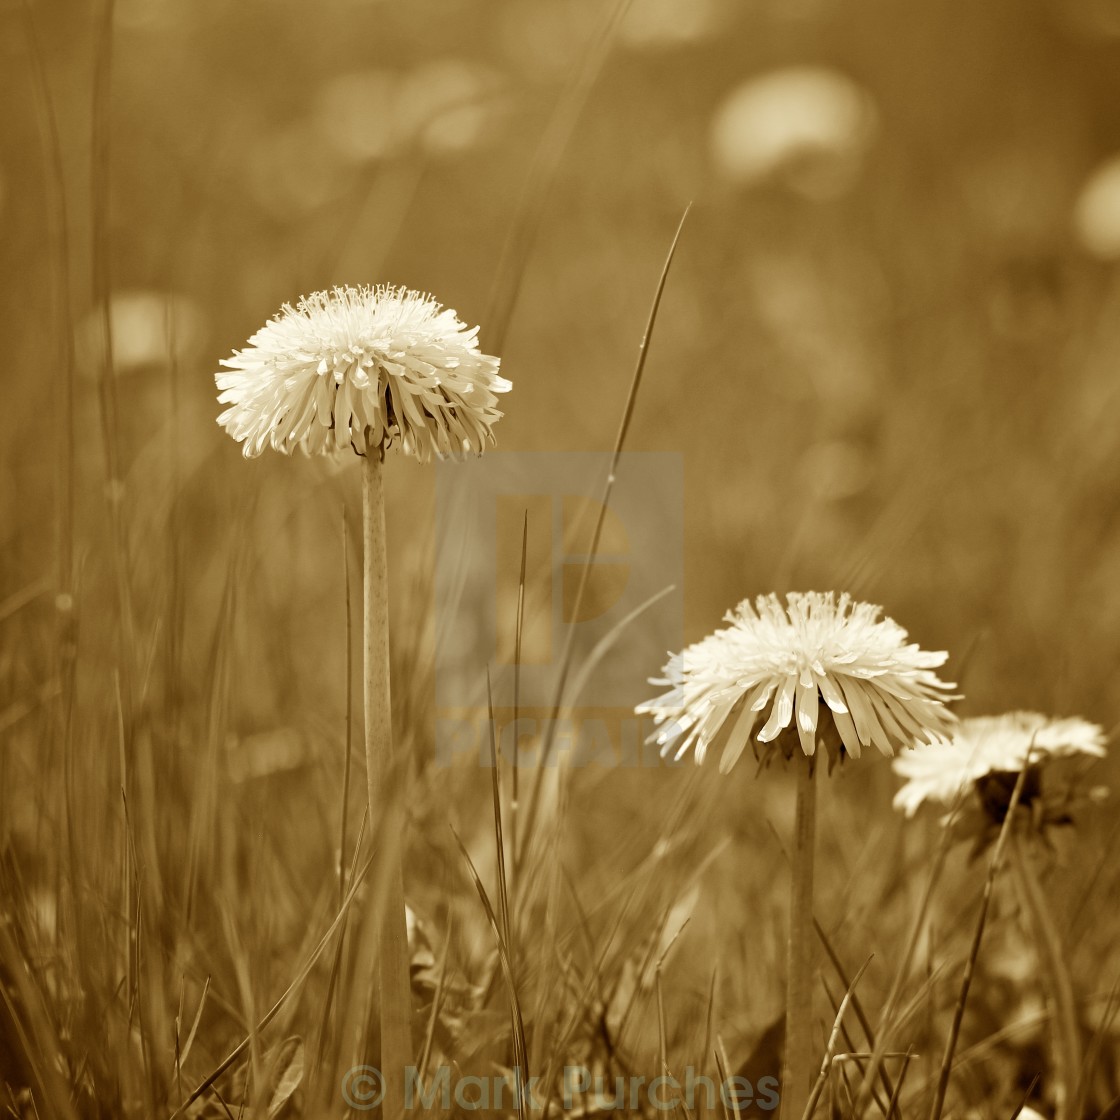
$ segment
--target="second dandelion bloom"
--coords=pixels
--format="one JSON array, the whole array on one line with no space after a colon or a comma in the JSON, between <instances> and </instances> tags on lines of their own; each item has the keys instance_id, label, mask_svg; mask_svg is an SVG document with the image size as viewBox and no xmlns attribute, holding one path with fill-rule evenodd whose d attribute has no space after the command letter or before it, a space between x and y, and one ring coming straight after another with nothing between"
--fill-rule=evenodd
<instances>
[{"instance_id":1,"label":"second dandelion bloom","mask_svg":"<svg viewBox=\"0 0 1120 1120\"><path fill-rule=\"evenodd\" d=\"M933 672L946 662L948 653L926 651L909 642L907 632L875 606L832 593L809 592L788 594L784 603L774 594L743 601L724 618L730 624L685 649L666 664L663 678L651 682L669 687L663 695L640 706L638 712L653 714L663 750L678 759L693 748L699 763L716 739L723 741L720 769L727 772L738 760L759 723L758 743L784 742L788 754L796 741L805 755L813 757L819 740L856 758L871 744L886 756L912 743L938 740L956 721L945 705L954 688Z\"/></svg>"},{"instance_id":2,"label":"second dandelion bloom","mask_svg":"<svg viewBox=\"0 0 1120 1120\"><path fill-rule=\"evenodd\" d=\"M216 375L220 402L229 405L218 421L252 458L269 446L283 453L382 452L395 444L422 462L482 453L493 438L491 429L502 414L497 407L497 395L509 391L511 383L499 375L500 358L480 352L477 328L468 328L455 313L428 296L399 286L336 287L287 304L250 338L247 347L220 363L227 368Z\"/></svg>"},{"instance_id":3,"label":"second dandelion bloom","mask_svg":"<svg viewBox=\"0 0 1120 1120\"><path fill-rule=\"evenodd\" d=\"M1007 794L1024 767L1039 768L1056 758L1078 756L1103 757L1105 752L1103 728L1080 718L1052 718L1036 712L1019 711L997 716L963 719L952 738L923 746L895 760L894 771L907 780L896 795L894 805L911 817L926 800L950 807L974 785L983 796L983 785L1004 775ZM1024 790L1024 801L1030 801L1031 787Z\"/></svg>"}]
</instances>

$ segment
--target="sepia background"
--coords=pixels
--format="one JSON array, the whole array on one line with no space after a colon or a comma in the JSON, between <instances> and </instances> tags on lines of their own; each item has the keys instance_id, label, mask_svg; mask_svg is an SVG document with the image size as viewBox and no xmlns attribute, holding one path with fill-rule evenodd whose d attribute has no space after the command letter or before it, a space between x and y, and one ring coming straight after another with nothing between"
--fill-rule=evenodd
<instances>
[{"instance_id":1,"label":"sepia background","mask_svg":"<svg viewBox=\"0 0 1120 1120\"><path fill-rule=\"evenodd\" d=\"M655 330L626 448L681 455L684 507L665 506L683 544L683 642L698 640L742 597L793 589L845 590L883 606L925 649L947 649L966 715L1025 708L1117 726L1120 704L1120 6L1112 1L634 0L625 11L599 0L428 0L316 3L119 0L113 5L6 2L0 10L0 235L5 346L0 518L0 861L23 952L48 969L70 1033L104 1040L77 1081L91 1100L114 1090L123 1115L172 1098L169 1032L141 1044L116 991L124 949L121 866L141 866L150 1019L193 1018L206 976L212 987L184 1081L197 1085L282 991L328 923L346 787L346 510L351 580L357 575L359 496L355 465L266 456L248 463L218 427L213 372L285 302L334 284L392 282L431 292L473 326L514 384L495 434L501 451L600 452L612 448L657 278L682 211L691 203ZM682 1065L701 1036L715 966L715 1024L738 1068L781 1013L785 899L782 847L793 809L785 776L743 766L724 779L709 769L584 767L548 789L565 886L548 921L583 932L563 944L579 977L601 942L608 973L638 1001L627 1043L634 1065L655 1065L658 1037L649 960L690 919L662 970L670 1050ZM464 991L486 986L494 968L491 934L447 824L455 824L488 883L495 872L488 772L476 766L436 767L432 747L435 470L392 455L387 472L396 736L411 765L408 897L438 958L445 944ZM896 782L886 761L869 758L834 773L823 792L817 909L852 973L874 951L863 998L881 1003L924 880L935 821L906 827L889 806ZM1118 1092L1108 995L1118 976L1113 809L1106 800L1059 837L1049 884L1092 1030L1101 1029L1100 1104ZM1046 1035L1018 983L1033 967L1009 897L996 916L963 1036L972 1051L955 1090L982 1116L1009 1116L1036 1070ZM913 1018L915 1037L951 1010L984 874L955 852L923 958L936 975ZM318 966L273 1033L332 1039L324 1065L345 1068L358 1011L323 1013L329 968ZM442 1046L467 1064L505 1028L501 986L463 999ZM640 686L666 658L638 629L620 669ZM340 1109L335 1073L307 1081L285 1107ZM546 1056L572 994L562 983L533 1021ZM349 845L362 815L361 749L354 747ZM155 1048L148 1077L125 1058ZM89 956L107 959L96 999Z\"/></svg>"}]
</instances>

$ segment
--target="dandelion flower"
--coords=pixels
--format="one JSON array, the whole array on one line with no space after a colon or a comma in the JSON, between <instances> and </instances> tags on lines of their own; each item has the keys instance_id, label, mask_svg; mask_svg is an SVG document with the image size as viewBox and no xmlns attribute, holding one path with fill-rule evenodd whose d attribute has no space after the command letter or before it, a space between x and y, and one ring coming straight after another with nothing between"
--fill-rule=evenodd
<instances>
[{"instance_id":1,"label":"dandelion flower","mask_svg":"<svg viewBox=\"0 0 1120 1120\"><path fill-rule=\"evenodd\" d=\"M952 738L916 748L894 761L894 770L907 781L894 798L894 807L912 817L923 802L932 801L951 806L967 788L993 775L1018 775L1026 764L1041 765L1053 758L1079 755L1104 756L1104 733L1100 726L1078 718L1051 718L1035 712L1018 711L995 717L982 717L963 720Z\"/></svg>"},{"instance_id":2,"label":"dandelion flower","mask_svg":"<svg viewBox=\"0 0 1120 1120\"><path fill-rule=\"evenodd\" d=\"M700 763L717 735L723 742L720 770L726 773L739 758L761 719L756 741L777 746L789 758L796 758L796 794L787 936L786 1029L782 1068L783 1109L796 1117L808 1112L816 1052L813 1042L812 988L814 939L812 931L816 801L815 754L820 742L832 757L844 751L857 758L868 744L887 755L917 740L934 741L953 724L945 702L952 687L932 672L948 660L945 652L927 652L908 642L906 632L872 605L854 601L846 594L812 592L787 594L784 604L773 594L742 602L724 617L729 624L668 660L664 678L651 681L669 691L637 707L638 714L652 713L662 751L679 759L691 748Z\"/></svg>"},{"instance_id":3,"label":"dandelion flower","mask_svg":"<svg viewBox=\"0 0 1120 1120\"><path fill-rule=\"evenodd\" d=\"M744 601L724 617L729 624L669 660L663 678L650 682L670 687L667 693L638 707L638 713L651 713L660 730L655 739L678 759L693 747L699 763L717 734L728 728L720 768L725 773L739 758L759 720L765 720L756 737L761 744L775 741L795 723L802 752L813 757L819 739L843 746L849 755L859 757L863 747L872 744L886 756L917 741L935 741L951 727L955 719L944 705L953 686L940 680L932 670L946 663L947 653L925 651L907 641L907 633L876 606L852 600L848 594L810 592L788 594L784 606L775 594Z\"/></svg>"},{"instance_id":4,"label":"dandelion flower","mask_svg":"<svg viewBox=\"0 0 1120 1120\"><path fill-rule=\"evenodd\" d=\"M500 359L480 352L476 333L430 297L401 287L337 287L285 305L215 376L221 403L228 405L218 422L242 446L246 457L256 457L268 445L283 453L329 454L352 450L362 457L363 561L363 685L368 818L391 830L403 828L399 807L407 799L395 785L390 677L389 600L383 453L394 444L420 461L480 454L492 440L492 426L501 416L495 396L512 388L498 373ZM410 963L400 850L395 850L382 865L384 892L376 892L377 970L385 1115L398 1116L404 1112L404 1072L412 1055Z\"/></svg>"},{"instance_id":5,"label":"dandelion flower","mask_svg":"<svg viewBox=\"0 0 1120 1120\"><path fill-rule=\"evenodd\" d=\"M495 395L509 390L512 383L498 375L500 359L480 352L476 333L431 297L407 289L384 286L339 287L301 299L294 307L287 304L232 357L219 363L227 369L216 374L220 402L229 406L217 420L236 441L243 443L245 457L256 457L267 445L286 454L298 448L309 454L382 451L398 440L402 451L422 461L480 454L493 439L491 428L500 417Z\"/></svg>"},{"instance_id":6,"label":"dandelion flower","mask_svg":"<svg viewBox=\"0 0 1120 1120\"><path fill-rule=\"evenodd\" d=\"M1054 1028L1048 1033L1053 1051L1053 1093L1058 1117L1068 1116L1083 1067L1080 1013L1068 961L1068 949L1053 918L1053 900L1043 887L1037 864L1044 851L1045 826L1070 823L1070 793L1043 789L1042 774L1048 763L1061 757L1105 755L1103 728L1078 718L1055 719L1035 712L1019 711L999 716L964 719L950 739L918 748L895 761L894 770L908 780L894 798L894 806L911 817L925 800L954 806L971 787L977 791L980 811L966 817L963 835L974 832L977 854L1000 833L1005 833L1007 856L1023 912L1033 932L1041 982L1047 993ZM1019 793L1017 822L1007 820L1017 788ZM949 814L942 823L950 826L956 818Z\"/></svg>"}]
</instances>

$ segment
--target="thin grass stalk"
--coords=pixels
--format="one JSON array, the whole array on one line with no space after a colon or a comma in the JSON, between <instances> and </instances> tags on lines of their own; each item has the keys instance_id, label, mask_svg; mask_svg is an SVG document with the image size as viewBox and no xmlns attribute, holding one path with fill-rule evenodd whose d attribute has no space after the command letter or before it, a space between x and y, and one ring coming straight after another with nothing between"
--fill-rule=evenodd
<instances>
[{"instance_id":1,"label":"thin grass stalk","mask_svg":"<svg viewBox=\"0 0 1120 1120\"><path fill-rule=\"evenodd\" d=\"M391 785L394 774L390 688L388 576L382 460L380 454L370 453L363 460L364 582L364 681L366 762L370 819L375 825L391 810ZM410 975L400 847L382 868L386 878L383 906L378 917L378 980L381 1039L381 1067L385 1088L383 1115L386 1120L398 1120L405 1113L404 1088L405 1070L412 1060Z\"/></svg>"},{"instance_id":2,"label":"thin grass stalk","mask_svg":"<svg viewBox=\"0 0 1120 1120\"><path fill-rule=\"evenodd\" d=\"M871 1057L856 1098L853 1113L855 1120L861 1120L871 1102L874 1084L882 1065L904 984L909 974L911 966L926 919L934 890L942 872L952 841L952 824L960 807L960 802L951 811L949 820L943 829L941 838L921 900L911 928L903 958L897 970L877 1027Z\"/></svg>"},{"instance_id":3,"label":"thin grass stalk","mask_svg":"<svg viewBox=\"0 0 1120 1120\"><path fill-rule=\"evenodd\" d=\"M518 1087L518 1115L523 1120L525 1113L525 1088L529 1083L526 1046L519 1002L514 987L516 980L516 949L511 930L509 893L502 814L500 766L495 734L495 721L491 680L488 668L487 678L488 719L497 880L498 884L499 916L508 959L508 984L511 990L514 1065L520 1079Z\"/></svg>"},{"instance_id":4,"label":"thin grass stalk","mask_svg":"<svg viewBox=\"0 0 1120 1120\"><path fill-rule=\"evenodd\" d=\"M349 524L344 506L342 512L342 547L345 623L345 732L343 778L341 792L339 850L336 870L338 882L338 907L342 906L348 888L347 865L348 809L351 785L353 734L353 629ZM313 1083L324 1061L336 991L342 967L342 957L345 945L346 932L344 928L337 943L318 1029L318 1038L309 1075L309 1083ZM349 868L353 872L368 816L368 808L359 831L359 839Z\"/></svg>"},{"instance_id":5,"label":"thin grass stalk","mask_svg":"<svg viewBox=\"0 0 1120 1120\"><path fill-rule=\"evenodd\" d=\"M818 937L828 956L841 983L847 991L853 987L855 982L850 982L842 963L819 921L814 918L814 924ZM858 997L852 990L852 1007L869 1046L873 1050L875 1046L875 1037L873 1029ZM894 1086L887 1070L881 1066L879 1074L883 1087L888 1096L893 1098L895 1094Z\"/></svg>"},{"instance_id":6,"label":"thin grass stalk","mask_svg":"<svg viewBox=\"0 0 1120 1120\"><path fill-rule=\"evenodd\" d=\"M787 986L786 1033L783 1060L781 1115L787 1120L798 1120L804 1113L809 1099L812 1077L812 965L815 936L812 911L816 802L815 768L812 759L796 757L797 785L795 840L792 855L791 895L787 947Z\"/></svg>"},{"instance_id":7,"label":"thin grass stalk","mask_svg":"<svg viewBox=\"0 0 1120 1120\"><path fill-rule=\"evenodd\" d=\"M90 155L90 292L99 332L97 370L112 566L116 591L119 626L117 634L117 675L125 747L129 763L129 790L138 843L145 865L144 891L153 922L159 924L162 894L159 853L155 830L156 806L150 732L140 735L141 682L137 681L139 640L130 568L120 444L119 405L116 385L112 312L112 245L111 222L112 173L112 90L115 0L105 0L98 6L92 73ZM73 402L67 422L73 424ZM92 983L92 977L86 975L82 983ZM66 469L73 471L72 459Z\"/></svg>"},{"instance_id":8,"label":"thin grass stalk","mask_svg":"<svg viewBox=\"0 0 1120 1120\"><path fill-rule=\"evenodd\" d=\"M1006 1045L1028 1047L1030 1037L1037 1036L1048 1028L1052 1020L1049 1010L1045 1009L1040 1012L1025 1014L1008 1025L991 1031L982 1038L955 1054L953 1068L958 1070L979 1065L996 1059ZM920 1085L914 1096L926 1096L935 1084L936 1078L925 1078Z\"/></svg>"},{"instance_id":9,"label":"thin grass stalk","mask_svg":"<svg viewBox=\"0 0 1120 1120\"><path fill-rule=\"evenodd\" d=\"M57 399L57 480L56 484L57 556L56 609L58 613L62 724L68 759L77 647L74 574L75 534L75 431L74 414L75 386L75 356L70 284L70 235L67 214L62 144L40 38L35 27L30 0L24 0L20 7L29 49L33 93L44 141L44 170L46 213L52 260L52 310L62 372Z\"/></svg>"},{"instance_id":10,"label":"thin grass stalk","mask_svg":"<svg viewBox=\"0 0 1120 1120\"><path fill-rule=\"evenodd\" d=\"M220 751L226 725L230 682L229 653L238 605L238 572L241 554L241 538L233 546L228 564L209 658L210 670L206 716L205 752L201 765L197 766L187 834L187 854L183 877L185 891L183 905L185 920L189 926L194 916L197 900L208 888L214 872L211 846L218 829L218 803ZM125 732L122 726L121 739L123 745Z\"/></svg>"},{"instance_id":11,"label":"thin grass stalk","mask_svg":"<svg viewBox=\"0 0 1120 1120\"><path fill-rule=\"evenodd\" d=\"M1041 1078L1041 1074L1036 1073L1022 1096L1018 1105L1008 1120L1017 1120L1032 1098L1034 1092L1038 1083Z\"/></svg>"},{"instance_id":12,"label":"thin grass stalk","mask_svg":"<svg viewBox=\"0 0 1120 1120\"><path fill-rule=\"evenodd\" d=\"M729 1079L729 1072L731 1068L724 1043L721 1037L717 1036L717 1043L714 1053L720 1084L725 1085ZM740 1116L737 1093L726 1094L721 1092L719 1098L723 1111L725 1120L739 1120ZM728 1099L730 1097L731 1113L728 1112Z\"/></svg>"},{"instance_id":13,"label":"thin grass stalk","mask_svg":"<svg viewBox=\"0 0 1120 1120\"><path fill-rule=\"evenodd\" d=\"M175 1120L184 1115L191 1105L209 1091L226 1072L248 1052L253 1042L271 1023L294 995L299 991L327 946L342 926L361 885L377 857L372 854L355 873L343 906L303 963L296 975L271 1007L251 1029L248 1035L232 1050L170 1115L169 1120ZM187 1045L193 1040L202 1013L201 1005ZM202 996L203 1002L211 985L208 977Z\"/></svg>"},{"instance_id":14,"label":"thin grass stalk","mask_svg":"<svg viewBox=\"0 0 1120 1120\"><path fill-rule=\"evenodd\" d=\"M524 1120L526 1101L526 1087L529 1083L525 1056L528 1052L523 1014L513 971L513 963L509 953L509 946L504 936L500 917L495 911L482 881L465 845L457 832L451 827L452 834L459 848L496 940L500 969L505 983L510 1004L515 1058L518 1064L517 1068L518 1116Z\"/></svg>"},{"instance_id":15,"label":"thin grass stalk","mask_svg":"<svg viewBox=\"0 0 1120 1120\"><path fill-rule=\"evenodd\" d=\"M418 1064L417 1079L418 1084L424 1085L435 1036L435 1029L443 1007L446 990L450 950L452 942L453 927L449 927L439 963L436 988L433 997L421 1054Z\"/></svg>"},{"instance_id":16,"label":"thin grass stalk","mask_svg":"<svg viewBox=\"0 0 1120 1120\"><path fill-rule=\"evenodd\" d=\"M836 1052L843 1026L844 1017L854 995L854 989L870 964L872 957L868 957L855 975L848 987L837 1009L832 1030L828 1040L818 1075L803 1114L803 1120L810 1120L828 1079L833 1057Z\"/></svg>"},{"instance_id":17,"label":"thin grass stalk","mask_svg":"<svg viewBox=\"0 0 1120 1120\"><path fill-rule=\"evenodd\" d=\"M1019 803L1028 770L1029 753L1014 787L992 856L985 884L973 939L966 963L950 1032L947 1040L935 1096L930 1112L930 1120L940 1120L944 1104L956 1046L986 922L987 915L996 879L1002 864L1016 809Z\"/></svg>"},{"instance_id":18,"label":"thin grass stalk","mask_svg":"<svg viewBox=\"0 0 1120 1120\"><path fill-rule=\"evenodd\" d=\"M1075 1106L1075 1115L1082 1115L1084 1097L1088 1090L1094 1073L1101 1059L1103 1048L1111 1038L1112 1026L1120 1007L1120 979L1116 979L1106 999L1104 1008L1098 1017L1096 1027L1091 1036L1080 1083L1078 1096ZM1100 997L1092 996L1093 1001Z\"/></svg>"},{"instance_id":19,"label":"thin grass stalk","mask_svg":"<svg viewBox=\"0 0 1120 1120\"><path fill-rule=\"evenodd\" d=\"M13 936L14 930L8 923L0 921L0 964L6 971L6 983L0 985L0 1011L10 1024L9 1046L25 1060L38 1116L57 1117L61 1120L76 1120L77 1114L69 1098L68 1087L62 1074L48 1056L62 1053L62 1046L43 995L43 985L25 964L26 958L22 948Z\"/></svg>"},{"instance_id":20,"label":"thin grass stalk","mask_svg":"<svg viewBox=\"0 0 1120 1120\"><path fill-rule=\"evenodd\" d=\"M515 730L513 749L514 756L511 769L510 827L511 849L511 887L520 881L520 856L518 820L520 806L518 745L516 739L520 707L520 678L524 622L527 554L528 509L524 511L520 567L516 610L513 685L513 726Z\"/></svg>"},{"instance_id":21,"label":"thin grass stalk","mask_svg":"<svg viewBox=\"0 0 1120 1120\"><path fill-rule=\"evenodd\" d=\"M849 1030L846 1025L841 1024L840 1032L843 1045L841 1056L858 1052L858 1048ZM842 1000L836 998L823 976L821 976L821 985L828 999L834 1015L838 1012ZM874 1102L884 1117L888 1117L887 1105L878 1092L873 1095ZM817 1105L811 1101L810 1115ZM830 1062L834 1063L837 1059L834 1053ZM828 1070L831 1079L831 1063Z\"/></svg>"},{"instance_id":22,"label":"thin grass stalk","mask_svg":"<svg viewBox=\"0 0 1120 1120\"><path fill-rule=\"evenodd\" d=\"M1056 1120L1069 1120L1074 1116L1082 1063L1081 1035L1073 986L1060 935L1054 923L1031 859L1030 840L1013 828L1008 840L1008 860L1021 902L1031 927L1044 983L1052 1005L1055 1028L1052 1037L1054 1059Z\"/></svg>"},{"instance_id":23,"label":"thin grass stalk","mask_svg":"<svg viewBox=\"0 0 1120 1120\"><path fill-rule=\"evenodd\" d=\"M114 368L114 342L111 309L112 286L110 220L111 173L111 91L115 0L103 0L99 13L93 71L90 190L91 246L91 291L99 333L99 348L97 373L112 550L120 616L120 663L130 674L122 683L130 737L134 712L131 672L132 651L136 649L135 623L127 563L127 543L123 512L123 481L120 467L118 402Z\"/></svg>"},{"instance_id":24,"label":"thin grass stalk","mask_svg":"<svg viewBox=\"0 0 1120 1120\"><path fill-rule=\"evenodd\" d=\"M684 226L691 208L691 202L681 216L659 276L619 426L586 561L582 569L574 600L571 617L579 618L589 576L595 561L618 468L635 407L663 294ZM549 769L556 729L561 721L557 718L549 721L542 746L541 760L532 791L525 823L524 843L528 844L532 839L544 778ZM558 716L561 711L574 652L575 626L567 628L551 710Z\"/></svg>"},{"instance_id":25,"label":"thin grass stalk","mask_svg":"<svg viewBox=\"0 0 1120 1120\"><path fill-rule=\"evenodd\" d=\"M907 1055L903 1060L902 1067L884 1115L890 1120L895 1116L900 1115L898 1107L902 1089L913 1055L912 1051L908 1050Z\"/></svg>"},{"instance_id":26,"label":"thin grass stalk","mask_svg":"<svg viewBox=\"0 0 1120 1120\"><path fill-rule=\"evenodd\" d=\"M666 1020L664 1005L661 967L659 963L655 971L655 987L656 1009L658 1029L658 1045L659 1073L664 1080L664 1084L668 1085L670 1077L668 1061ZM677 1112L677 1101L673 1101L673 1113Z\"/></svg>"},{"instance_id":27,"label":"thin grass stalk","mask_svg":"<svg viewBox=\"0 0 1120 1120\"><path fill-rule=\"evenodd\" d=\"M711 1050L714 1028L715 1006L715 999L719 969L718 959L716 965L712 971L706 1008L703 1040L696 1064L697 1068L702 1070L708 1054Z\"/></svg>"},{"instance_id":28,"label":"thin grass stalk","mask_svg":"<svg viewBox=\"0 0 1120 1120\"><path fill-rule=\"evenodd\" d=\"M343 959L346 947L347 927L345 924L339 935L331 968L319 1026L319 1038L309 1079L312 1084L317 1074L324 1066L327 1041L331 1031L332 1017L335 1013L335 995L340 985L343 969ZM358 856L361 851L368 824L368 807L363 814L345 882L345 890L348 895L353 883L353 878L358 866ZM336 1054L337 1059L337 1038L341 1031L341 1026L336 1026L335 1031ZM344 905L345 894L339 908Z\"/></svg>"},{"instance_id":29,"label":"thin grass stalk","mask_svg":"<svg viewBox=\"0 0 1120 1120\"><path fill-rule=\"evenodd\" d=\"M623 927L624 922L636 905L639 898L649 890L650 877L636 870L629 879L633 884L606 936L597 958L593 963L590 976L582 992L575 995L575 1001L568 1013L566 1021L554 1038L554 1045L543 1081L546 1091L542 1115L548 1116L552 1105L556 1077L560 1067L560 1058L576 1030L586 1019L586 1014L593 994L600 985L601 972L611 948ZM559 860L552 864L554 874L560 876Z\"/></svg>"}]
</instances>

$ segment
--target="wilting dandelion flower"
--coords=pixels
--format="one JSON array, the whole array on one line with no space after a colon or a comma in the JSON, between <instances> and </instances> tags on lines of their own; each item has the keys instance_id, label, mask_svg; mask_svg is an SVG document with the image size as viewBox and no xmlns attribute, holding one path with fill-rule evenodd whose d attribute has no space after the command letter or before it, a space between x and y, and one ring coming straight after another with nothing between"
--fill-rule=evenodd
<instances>
[{"instance_id":1,"label":"wilting dandelion flower","mask_svg":"<svg viewBox=\"0 0 1120 1120\"><path fill-rule=\"evenodd\" d=\"M1066 757L1105 755L1103 728L1080 718L1051 718L1035 712L1019 711L999 716L963 719L951 739L919 747L894 761L894 770L908 780L894 798L894 806L911 817L926 800L954 807L971 788L979 796L961 834L975 833L979 852L997 832L1006 832L1007 856L1023 912L1031 928L1038 958L1040 977L1050 1002L1053 1027L1049 1033L1053 1054L1053 1090L1058 1120L1070 1120L1075 1114L1076 1089L1083 1069L1080 1014L1068 961L1068 952L1053 916L1053 900L1044 889L1036 865L1044 854L1043 839L1047 825L1071 823L1069 792L1044 789L1042 775L1053 760ZM1009 821L1017 790L1019 812ZM955 823L956 813L943 819L946 826Z\"/></svg>"},{"instance_id":2,"label":"wilting dandelion flower","mask_svg":"<svg viewBox=\"0 0 1120 1120\"><path fill-rule=\"evenodd\" d=\"M729 625L689 647L665 665L665 678L651 681L670 690L636 709L653 715L663 751L679 759L692 747L699 763L716 736L727 729L720 769L726 772L738 760L759 720L765 720L756 737L761 744L775 741L794 724L805 756L814 756L818 740L842 744L850 756L859 757L863 747L872 744L886 756L917 741L934 741L952 726L953 718L944 705L951 687L931 671L945 663L948 653L925 651L907 641L907 633L876 606L852 600L846 593L789 593L784 606L774 594L743 601L724 617Z\"/></svg>"},{"instance_id":3,"label":"wilting dandelion flower","mask_svg":"<svg viewBox=\"0 0 1120 1120\"><path fill-rule=\"evenodd\" d=\"M995 717L980 717L963 720L951 738L920 746L896 759L893 765L896 772L907 781L894 798L894 806L911 817L925 801L933 801L952 806L968 788L996 775L1005 775L1008 794L1023 766L1042 766L1053 758L1080 755L1099 757L1105 755L1103 730L1100 726L1078 718L1051 718L1035 712L1018 711ZM1024 791L1024 799L1029 800L1030 787Z\"/></svg>"},{"instance_id":4,"label":"wilting dandelion flower","mask_svg":"<svg viewBox=\"0 0 1120 1120\"><path fill-rule=\"evenodd\" d=\"M480 352L476 328L470 330L454 313L428 296L403 288L383 285L333 288L287 305L249 340L247 347L219 363L229 371L216 373L220 402L229 405L218 421L243 446L246 457L258 456L267 445L286 454L298 448L309 454L380 451L398 441L402 450L423 462L481 453L493 439L491 428L501 416L495 395L509 390L512 383L498 375L500 359Z\"/></svg>"}]
</instances>

